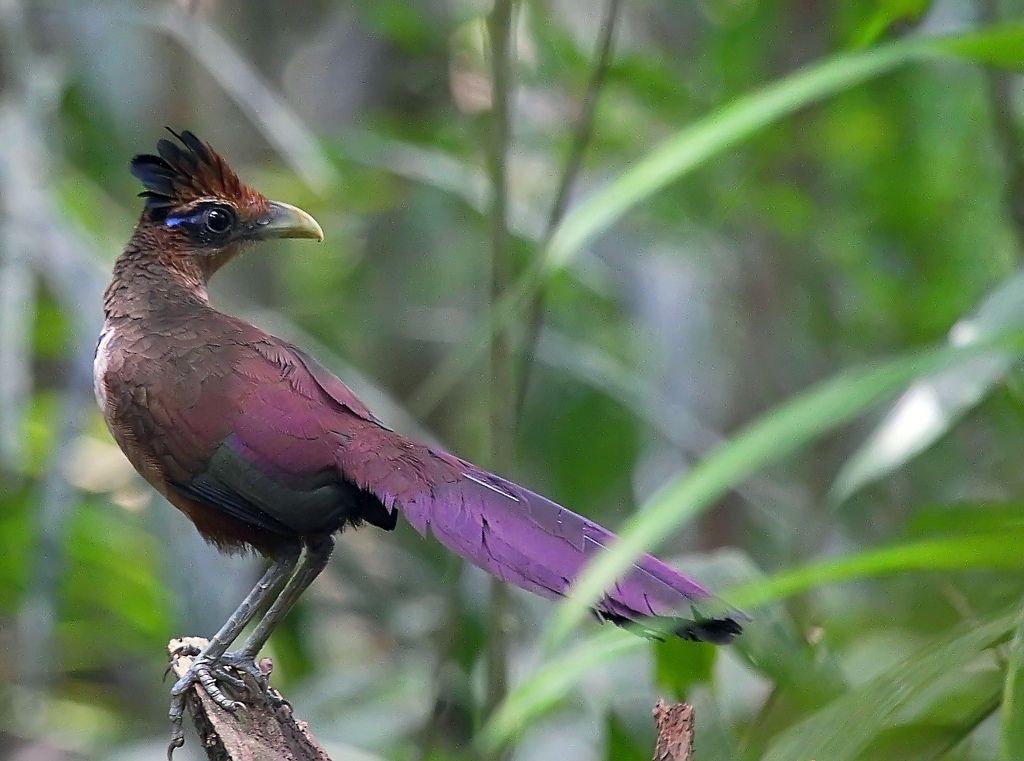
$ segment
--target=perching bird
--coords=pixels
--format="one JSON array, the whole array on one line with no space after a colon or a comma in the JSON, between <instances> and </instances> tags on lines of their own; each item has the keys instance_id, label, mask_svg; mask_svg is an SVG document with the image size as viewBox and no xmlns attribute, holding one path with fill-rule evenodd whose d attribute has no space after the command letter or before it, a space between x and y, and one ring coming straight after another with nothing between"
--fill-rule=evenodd
<instances>
[{"instance_id":1,"label":"perching bird","mask_svg":"<svg viewBox=\"0 0 1024 761\"><path fill-rule=\"evenodd\" d=\"M343 382L298 348L210 305L206 287L209 277L252 242L273 238L324 238L320 226L307 212L270 200L241 182L222 157L186 130L173 141L159 140L158 155L136 155L130 169L144 186L145 208L128 244L116 262L104 301L105 320L95 357L95 392L107 425L132 464L149 483L192 520L203 537L225 551L254 549L272 560L267 572L171 691L172 750L182 744L183 695L198 681L225 709L239 706L224 695L217 683L239 684L231 668L261 676L253 660L275 627L327 563L339 531L365 522L392 531L400 514L422 535L431 536L470 562L512 584L551 599L563 596L588 560L614 538L606 529L528 490L457 457L394 432L374 416ZM655 620L683 638L725 644L741 632L736 616L703 617L693 611L710 593L654 557L646 556L595 605L597 617L619 624ZM274 600L240 650L226 651L264 603Z\"/></svg>"}]
</instances>

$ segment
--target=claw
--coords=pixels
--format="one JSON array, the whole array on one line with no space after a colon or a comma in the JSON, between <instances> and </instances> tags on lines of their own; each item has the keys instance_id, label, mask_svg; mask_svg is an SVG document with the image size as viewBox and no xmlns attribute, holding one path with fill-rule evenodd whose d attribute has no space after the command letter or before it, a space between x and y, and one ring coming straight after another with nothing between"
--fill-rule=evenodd
<instances>
[{"instance_id":1,"label":"claw","mask_svg":"<svg viewBox=\"0 0 1024 761\"><path fill-rule=\"evenodd\" d=\"M172 731L172 738L168 745L167 752L167 761L173 761L173 752L184 745L184 734L180 727L178 727Z\"/></svg>"},{"instance_id":2,"label":"claw","mask_svg":"<svg viewBox=\"0 0 1024 761\"><path fill-rule=\"evenodd\" d=\"M169 652L170 661L162 676L162 682L166 682L167 677L172 671L177 659L183 657L194 657L201 654L201 649L192 643L180 642L175 648Z\"/></svg>"},{"instance_id":3,"label":"claw","mask_svg":"<svg viewBox=\"0 0 1024 761\"><path fill-rule=\"evenodd\" d=\"M233 714L246 708L244 703L232 699L225 695L218 683L224 683L236 689L248 691L248 687L244 681L226 672L219 659L215 661L207 660L200 656L176 682L171 689L171 702L168 716L171 724L171 738L168 748L168 759L170 761L174 750L184 745L183 719L185 707L185 698L189 690L198 683L218 706Z\"/></svg>"},{"instance_id":4,"label":"claw","mask_svg":"<svg viewBox=\"0 0 1024 761\"><path fill-rule=\"evenodd\" d=\"M173 761L173 752L184 745L184 732L182 722L184 710L184 696L176 696L172 698L169 714L169 718L172 726L171 737L167 750L167 761Z\"/></svg>"},{"instance_id":5,"label":"claw","mask_svg":"<svg viewBox=\"0 0 1024 761\"><path fill-rule=\"evenodd\" d=\"M169 654L172 659L178 657L186 656L187 657L193 657L198 655L201 653L201 649L192 643L180 642Z\"/></svg>"},{"instance_id":6,"label":"claw","mask_svg":"<svg viewBox=\"0 0 1024 761\"><path fill-rule=\"evenodd\" d=\"M176 654L199 655L187 671L175 683L171 689L171 702L168 716L171 724L171 738L168 748L168 761L172 758L173 751L184 744L183 720L186 696L189 690L198 683L218 706L233 714L248 707L245 703L229 698L220 687L226 685L240 693L248 695L254 699L267 694L269 687L269 675L273 665L265 658L258 664L250 657L241 653L226 653L215 659L206 659L196 648L185 645ZM247 681L244 677L249 677L252 681Z\"/></svg>"}]
</instances>

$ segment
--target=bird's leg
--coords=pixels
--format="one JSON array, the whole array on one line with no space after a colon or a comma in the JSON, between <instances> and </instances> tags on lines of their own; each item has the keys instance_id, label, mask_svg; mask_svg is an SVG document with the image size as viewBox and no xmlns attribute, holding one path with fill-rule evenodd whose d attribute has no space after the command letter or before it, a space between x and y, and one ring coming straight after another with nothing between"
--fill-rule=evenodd
<instances>
[{"instance_id":1,"label":"bird's leg","mask_svg":"<svg viewBox=\"0 0 1024 761\"><path fill-rule=\"evenodd\" d=\"M334 549L335 541L331 535L312 543L307 543L302 557L295 572L237 653L226 654L233 660L237 658L252 662L278 624L287 614L304 591L324 569Z\"/></svg>"},{"instance_id":2,"label":"bird's leg","mask_svg":"<svg viewBox=\"0 0 1024 761\"><path fill-rule=\"evenodd\" d=\"M267 600L278 584L292 573L298 561L299 549L297 545L290 545L276 553L271 564L264 574L202 651L196 657L193 663L184 675L180 677L171 689L171 703L169 714L172 726L171 740L168 749L168 760L172 755L174 750L184 744L182 723L186 694L195 683L200 683L213 701L230 712L244 706L240 703L225 696L217 682L225 682L237 687L244 687L244 682L224 672L221 660L227 649Z\"/></svg>"}]
</instances>

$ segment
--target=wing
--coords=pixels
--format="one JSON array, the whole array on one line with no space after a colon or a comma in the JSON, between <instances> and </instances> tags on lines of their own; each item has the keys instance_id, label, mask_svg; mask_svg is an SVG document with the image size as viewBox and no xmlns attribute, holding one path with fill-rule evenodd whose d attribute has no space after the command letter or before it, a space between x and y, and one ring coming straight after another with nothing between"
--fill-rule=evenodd
<instances>
[{"instance_id":1,"label":"wing","mask_svg":"<svg viewBox=\"0 0 1024 761\"><path fill-rule=\"evenodd\" d=\"M605 528L545 498L441 450L417 442L385 428L340 380L297 348L259 332L245 334L218 359L219 372L193 373L172 399L151 398L149 411L165 432L157 448L171 488L242 523L273 534L297 536L331 530L363 520L392 529L399 511L420 534L431 537L482 569L510 583L549 598L564 596L587 562L615 538ZM646 556L597 603L596 614L619 624L685 615L710 599L709 591L652 556ZM680 636L725 643L739 632L738 616L708 619L697 613L694 620L676 618L671 625Z\"/></svg>"},{"instance_id":2,"label":"wing","mask_svg":"<svg viewBox=\"0 0 1024 761\"><path fill-rule=\"evenodd\" d=\"M337 469L333 443L352 419L367 422L375 419L346 386L293 347L241 322L231 321L206 328L203 340L190 328L164 337L163 345L173 345L173 351L150 356L156 343L145 337L123 342L111 391L112 429L140 471L191 517L207 538L226 546L247 542L261 547L274 542L251 542L253 531L283 538L334 530L345 524L366 520L384 528L394 528L396 518L375 497L345 480ZM228 520L213 521L211 511Z\"/></svg>"},{"instance_id":3,"label":"wing","mask_svg":"<svg viewBox=\"0 0 1024 761\"><path fill-rule=\"evenodd\" d=\"M279 534L304 535L334 531L348 523L357 524L364 520L385 529L393 529L397 518L372 495L346 479L335 464L336 441L347 437L354 422L380 426L370 412L343 383L295 347L262 333L235 351L231 362L237 382L231 384L237 412L202 469L186 482L174 485L188 495L214 504L238 518Z\"/></svg>"}]
</instances>

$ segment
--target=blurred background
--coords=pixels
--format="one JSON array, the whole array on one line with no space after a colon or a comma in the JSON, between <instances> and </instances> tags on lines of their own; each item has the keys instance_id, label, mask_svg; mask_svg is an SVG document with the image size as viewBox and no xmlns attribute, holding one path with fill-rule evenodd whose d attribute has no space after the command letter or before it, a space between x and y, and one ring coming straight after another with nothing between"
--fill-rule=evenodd
<instances>
[{"instance_id":1,"label":"blurred background","mask_svg":"<svg viewBox=\"0 0 1024 761\"><path fill-rule=\"evenodd\" d=\"M166 741L165 645L172 635L211 635L261 571L258 558L222 558L136 476L105 430L92 397L91 368L105 284L141 208L126 164L173 128L194 130L265 194L304 207L323 224L327 243L262 246L217 276L213 302L303 346L349 383L390 426L439 442L616 529L637 512L658 524L658 552L749 610L755 618L741 644L728 649L647 640L585 622L554 650L540 644L556 606L516 592L505 595L405 525L392 535L369 528L343 536L333 562L271 641L275 681L337 761L344 759L648 759L655 744L650 711L658 696L696 705L700 759L1024 759L1024 641L1015 615L1024 592L1024 398L1017 363L1024 326L1024 121L1022 3L988 0L862 0L846 2L743 0L498 0L378 0L131 2L0 1L0 757L20 761L161 758ZM663 483L686 488L715 472L719 486L702 496L666 500ZM495 309L492 291L515 294L510 309ZM178 757L199 759L194 738Z\"/></svg>"}]
</instances>

